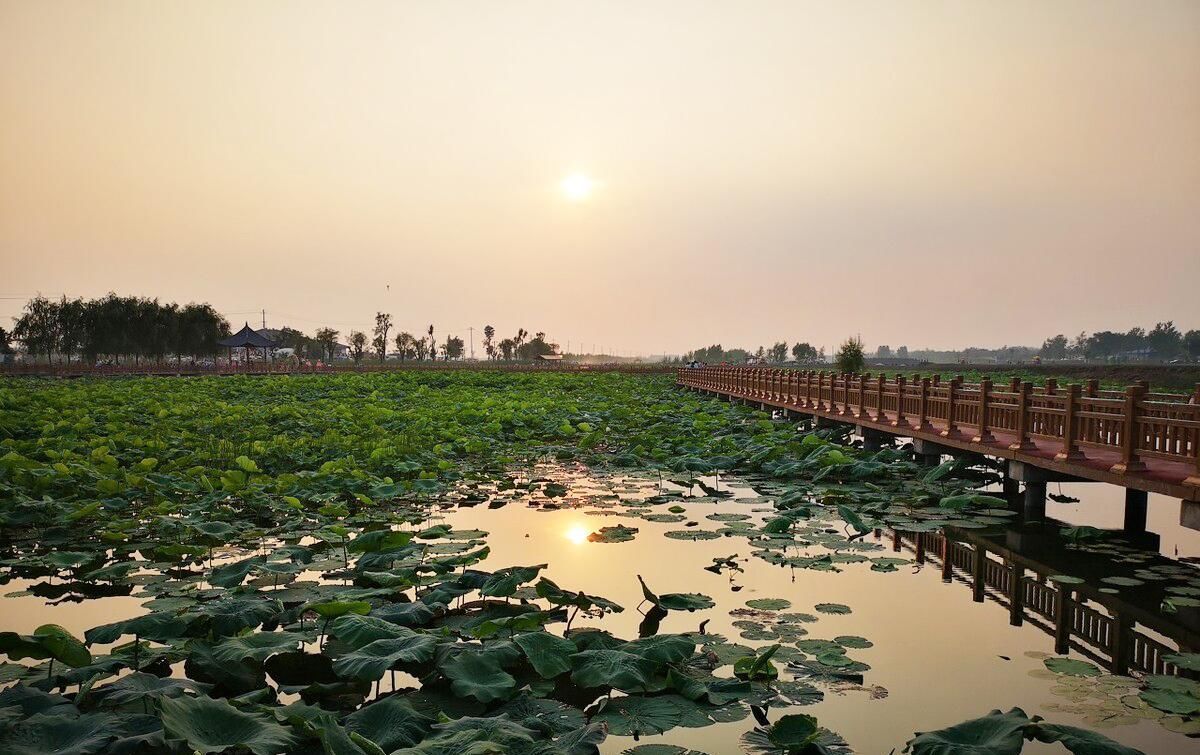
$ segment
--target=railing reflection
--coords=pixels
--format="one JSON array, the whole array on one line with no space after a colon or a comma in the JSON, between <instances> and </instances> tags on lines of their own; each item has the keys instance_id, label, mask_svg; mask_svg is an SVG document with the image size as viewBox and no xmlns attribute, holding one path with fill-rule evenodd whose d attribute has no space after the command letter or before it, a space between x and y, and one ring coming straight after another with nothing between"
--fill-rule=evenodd
<instances>
[{"instance_id":1,"label":"railing reflection","mask_svg":"<svg viewBox=\"0 0 1200 755\"><path fill-rule=\"evenodd\" d=\"M1115 673L1173 674L1192 675L1162 658L1181 651L1194 652L1200 645L1200 609L1188 609L1171 615L1161 612L1162 588L1147 584L1135 591L1112 595L1100 592L1100 575L1115 576L1130 570L1113 560L1065 548L1052 528L1011 528L999 534L949 527L940 532L891 531L894 550L911 550L919 563L932 562L940 567L943 580L968 585L976 602L991 601L1009 608L1010 623L1017 627L1028 621L1055 638L1055 652L1062 654L1073 648ZM1048 578L1059 574L1084 579L1082 583L1055 583ZM1177 644L1175 648L1151 636L1151 632ZM1169 559L1155 556L1156 563L1176 564Z\"/></svg>"}]
</instances>

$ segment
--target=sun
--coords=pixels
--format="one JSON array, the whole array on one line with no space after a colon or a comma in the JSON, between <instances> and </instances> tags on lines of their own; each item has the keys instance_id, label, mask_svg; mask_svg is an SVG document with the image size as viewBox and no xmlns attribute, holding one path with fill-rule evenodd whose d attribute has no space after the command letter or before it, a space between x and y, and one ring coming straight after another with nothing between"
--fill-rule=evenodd
<instances>
[{"instance_id":1,"label":"sun","mask_svg":"<svg viewBox=\"0 0 1200 755\"><path fill-rule=\"evenodd\" d=\"M560 182L560 189L567 200L574 202L586 201L592 194L597 184L586 174L576 172L568 175Z\"/></svg>"}]
</instances>

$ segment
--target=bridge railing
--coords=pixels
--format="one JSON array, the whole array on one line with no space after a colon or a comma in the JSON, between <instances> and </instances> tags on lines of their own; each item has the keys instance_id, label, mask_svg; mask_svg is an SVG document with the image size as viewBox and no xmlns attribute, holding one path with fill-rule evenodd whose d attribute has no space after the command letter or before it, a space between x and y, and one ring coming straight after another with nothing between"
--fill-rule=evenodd
<instances>
[{"instance_id":1,"label":"bridge railing","mask_svg":"<svg viewBox=\"0 0 1200 755\"><path fill-rule=\"evenodd\" d=\"M1200 385L1194 394L1151 393L1144 383L1130 386L1124 392L1099 390L1097 380L1065 387L1050 379L1040 386L1014 379L999 388L986 378L977 384L964 383L962 377L920 376L846 375L823 371L723 366L678 369L677 384L861 423L869 422L988 443L995 442L995 431L1015 438L1008 448L1018 450L1032 449L1035 440L1059 445L1058 460L1084 460L1089 449L1105 449L1121 456L1110 470L1116 473L1144 472L1146 458L1192 463L1194 471L1186 483L1200 486Z\"/></svg>"}]
</instances>

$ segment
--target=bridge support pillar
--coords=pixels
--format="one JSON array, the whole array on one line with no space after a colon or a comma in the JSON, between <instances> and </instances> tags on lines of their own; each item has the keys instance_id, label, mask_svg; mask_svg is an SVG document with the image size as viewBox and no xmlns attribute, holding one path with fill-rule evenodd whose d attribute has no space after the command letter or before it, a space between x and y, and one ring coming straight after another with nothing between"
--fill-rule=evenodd
<instances>
[{"instance_id":1,"label":"bridge support pillar","mask_svg":"<svg viewBox=\"0 0 1200 755\"><path fill-rule=\"evenodd\" d=\"M1200 530L1200 501L1181 500L1180 521L1181 526L1195 530Z\"/></svg>"},{"instance_id":2,"label":"bridge support pillar","mask_svg":"<svg viewBox=\"0 0 1200 755\"><path fill-rule=\"evenodd\" d=\"M1003 479L1002 483L1003 497L1009 501L1010 507L1015 502L1020 491L1019 482L1012 474L1010 467L1010 463L1006 460L1003 465Z\"/></svg>"},{"instance_id":3,"label":"bridge support pillar","mask_svg":"<svg viewBox=\"0 0 1200 755\"><path fill-rule=\"evenodd\" d=\"M1124 520L1123 531L1129 534L1139 534L1146 532L1148 501L1148 492L1129 488L1125 488Z\"/></svg>"},{"instance_id":4,"label":"bridge support pillar","mask_svg":"<svg viewBox=\"0 0 1200 755\"><path fill-rule=\"evenodd\" d=\"M1043 521L1045 516L1047 485L1045 481L1026 481L1025 486L1023 508L1023 514L1025 522Z\"/></svg>"},{"instance_id":5,"label":"bridge support pillar","mask_svg":"<svg viewBox=\"0 0 1200 755\"><path fill-rule=\"evenodd\" d=\"M865 451L873 453L882 449L884 443L889 440L890 436L879 431L864 427L858 427L859 431L863 438L863 447Z\"/></svg>"}]
</instances>

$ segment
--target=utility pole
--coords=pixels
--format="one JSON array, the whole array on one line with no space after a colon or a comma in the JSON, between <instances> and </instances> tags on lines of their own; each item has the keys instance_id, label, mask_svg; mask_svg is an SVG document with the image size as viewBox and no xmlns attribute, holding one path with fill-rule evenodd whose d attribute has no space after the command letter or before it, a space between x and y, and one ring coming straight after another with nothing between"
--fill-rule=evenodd
<instances>
[{"instance_id":1,"label":"utility pole","mask_svg":"<svg viewBox=\"0 0 1200 755\"><path fill-rule=\"evenodd\" d=\"M266 328L265 311L265 309L264 308L262 311L262 327L265 331Z\"/></svg>"},{"instance_id":2,"label":"utility pole","mask_svg":"<svg viewBox=\"0 0 1200 755\"><path fill-rule=\"evenodd\" d=\"M474 359L473 340L473 335L474 329L472 325L468 328L470 335L470 358L473 362Z\"/></svg>"}]
</instances>

